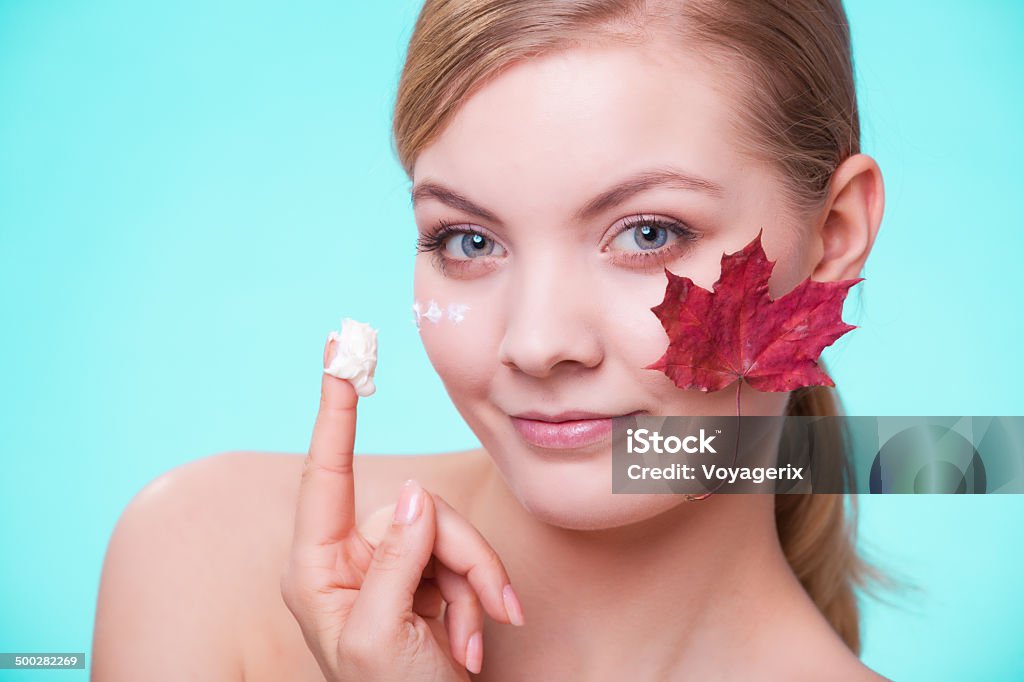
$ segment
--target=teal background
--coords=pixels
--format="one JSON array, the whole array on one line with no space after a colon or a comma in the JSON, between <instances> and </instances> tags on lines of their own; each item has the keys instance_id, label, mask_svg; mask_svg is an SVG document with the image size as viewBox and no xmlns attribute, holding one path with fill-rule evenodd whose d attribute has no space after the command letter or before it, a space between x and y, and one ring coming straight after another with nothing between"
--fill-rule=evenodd
<instances>
[{"instance_id":1,"label":"teal background","mask_svg":"<svg viewBox=\"0 0 1024 682\"><path fill-rule=\"evenodd\" d=\"M271 4L236 1L0 0L0 458L0 651L90 651L95 599L106 542L122 509L145 482L186 461L228 450L305 452L315 416L324 336L345 314L380 328L379 393L361 407L358 453L414 453L475 447L476 441L453 407L424 353L410 316L414 227L405 178L390 149L390 106L419 2L348 3L305 0ZM1024 222L1021 218L1024 5L1013 1L908 3L851 0L847 5L853 31L866 152L878 158L887 184L887 207L879 239L846 309L846 320L861 326L823 354L851 415L1022 415L1020 345ZM1021 633L1024 496L861 498L863 550L916 587L864 602L865 662L899 680L1024 679L1024 637ZM0 672L1 679L86 679L86 672Z\"/></svg>"}]
</instances>

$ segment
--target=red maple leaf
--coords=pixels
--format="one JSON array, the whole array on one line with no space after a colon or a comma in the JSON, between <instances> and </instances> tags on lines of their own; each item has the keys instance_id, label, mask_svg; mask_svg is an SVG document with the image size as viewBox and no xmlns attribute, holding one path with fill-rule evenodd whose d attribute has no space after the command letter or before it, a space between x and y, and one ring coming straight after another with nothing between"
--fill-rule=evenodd
<instances>
[{"instance_id":1,"label":"red maple leaf","mask_svg":"<svg viewBox=\"0 0 1024 682\"><path fill-rule=\"evenodd\" d=\"M660 360L643 368L663 371L679 388L718 391L742 378L759 391L788 391L811 385L835 386L834 382L817 364L823 349L857 326L844 323L841 318L843 303L850 288L865 278L856 278L834 282L812 281L809 277L776 301L769 298L768 283L775 261L768 261L761 242L762 229L752 241L740 251L722 256L720 277L709 291L697 286L689 277L675 275L665 268L668 283L663 301L651 309L658 317L670 339L668 348ZM685 495L691 501L706 499L723 485L721 479L713 489L700 495ZM738 423L733 465L737 462L741 430ZM737 383L736 404L739 422L741 383Z\"/></svg>"},{"instance_id":2,"label":"red maple leaf","mask_svg":"<svg viewBox=\"0 0 1024 682\"><path fill-rule=\"evenodd\" d=\"M643 369L662 370L679 388L717 391L742 378L758 391L789 391L803 386L818 385L835 386L834 381L816 364L821 351L855 326L844 323L841 318L843 303L850 287L864 279L858 278L832 282L813 281L808 277L787 294L775 300L769 297L768 283L775 261L768 262L761 243L762 231L740 252L722 255L721 274L712 291L699 287L688 277L675 275L665 268L668 283L663 302L651 309L659 318L670 339L669 347L660 359Z\"/></svg>"}]
</instances>

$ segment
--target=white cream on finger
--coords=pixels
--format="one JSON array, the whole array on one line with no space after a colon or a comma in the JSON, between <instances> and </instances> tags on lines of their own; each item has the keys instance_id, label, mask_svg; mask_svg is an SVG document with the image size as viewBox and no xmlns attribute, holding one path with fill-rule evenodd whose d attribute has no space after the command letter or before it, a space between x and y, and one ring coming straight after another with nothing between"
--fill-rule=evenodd
<instances>
[{"instance_id":1,"label":"white cream on finger","mask_svg":"<svg viewBox=\"0 0 1024 682\"><path fill-rule=\"evenodd\" d=\"M343 318L341 322L341 332L331 331L328 338L335 341L334 354L324 372L349 381L353 386L359 396L364 397L372 395L376 390L373 380L377 359L377 330L367 324L348 318Z\"/></svg>"}]
</instances>

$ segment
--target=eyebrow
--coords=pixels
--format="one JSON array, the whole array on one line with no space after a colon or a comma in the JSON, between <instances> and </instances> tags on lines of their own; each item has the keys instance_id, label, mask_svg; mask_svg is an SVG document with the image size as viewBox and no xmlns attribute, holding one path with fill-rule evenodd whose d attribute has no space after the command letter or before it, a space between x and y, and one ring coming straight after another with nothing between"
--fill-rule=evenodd
<instances>
[{"instance_id":1,"label":"eyebrow","mask_svg":"<svg viewBox=\"0 0 1024 682\"><path fill-rule=\"evenodd\" d=\"M665 186L704 193L719 199L724 197L726 191L721 185L709 180L680 170L669 168L657 168L639 172L600 193L589 201L577 211L574 217L577 221L585 221L641 192L658 187ZM496 224L501 222L494 213L476 204L464 196L438 183L431 181L424 181L411 189L411 200L414 207L421 200L432 198L452 207Z\"/></svg>"}]
</instances>

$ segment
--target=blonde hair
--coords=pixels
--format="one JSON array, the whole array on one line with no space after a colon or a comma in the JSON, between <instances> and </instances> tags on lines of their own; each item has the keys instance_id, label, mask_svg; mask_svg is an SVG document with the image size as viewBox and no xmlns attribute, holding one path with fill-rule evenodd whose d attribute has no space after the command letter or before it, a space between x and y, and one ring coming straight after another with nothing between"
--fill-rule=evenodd
<instances>
[{"instance_id":1,"label":"blonde hair","mask_svg":"<svg viewBox=\"0 0 1024 682\"><path fill-rule=\"evenodd\" d=\"M768 163L781 181L787 206L797 217L822 208L833 172L843 160L859 152L860 136L848 22L840 0L501 0L425 0L411 37L394 107L393 139L396 155L411 180L416 157L443 129L468 96L515 62L597 38L641 43L654 31L669 27L685 49L714 63L720 85L736 105L735 132L742 153ZM855 508L846 509L845 495L776 495L776 525L785 557L811 599L851 650L860 653L859 619L854 590L869 571L856 554L854 542ZM818 386L792 391L786 412L791 415L835 416L841 414L838 398L831 388ZM847 443L837 430L827 451L845 459Z\"/></svg>"}]
</instances>

